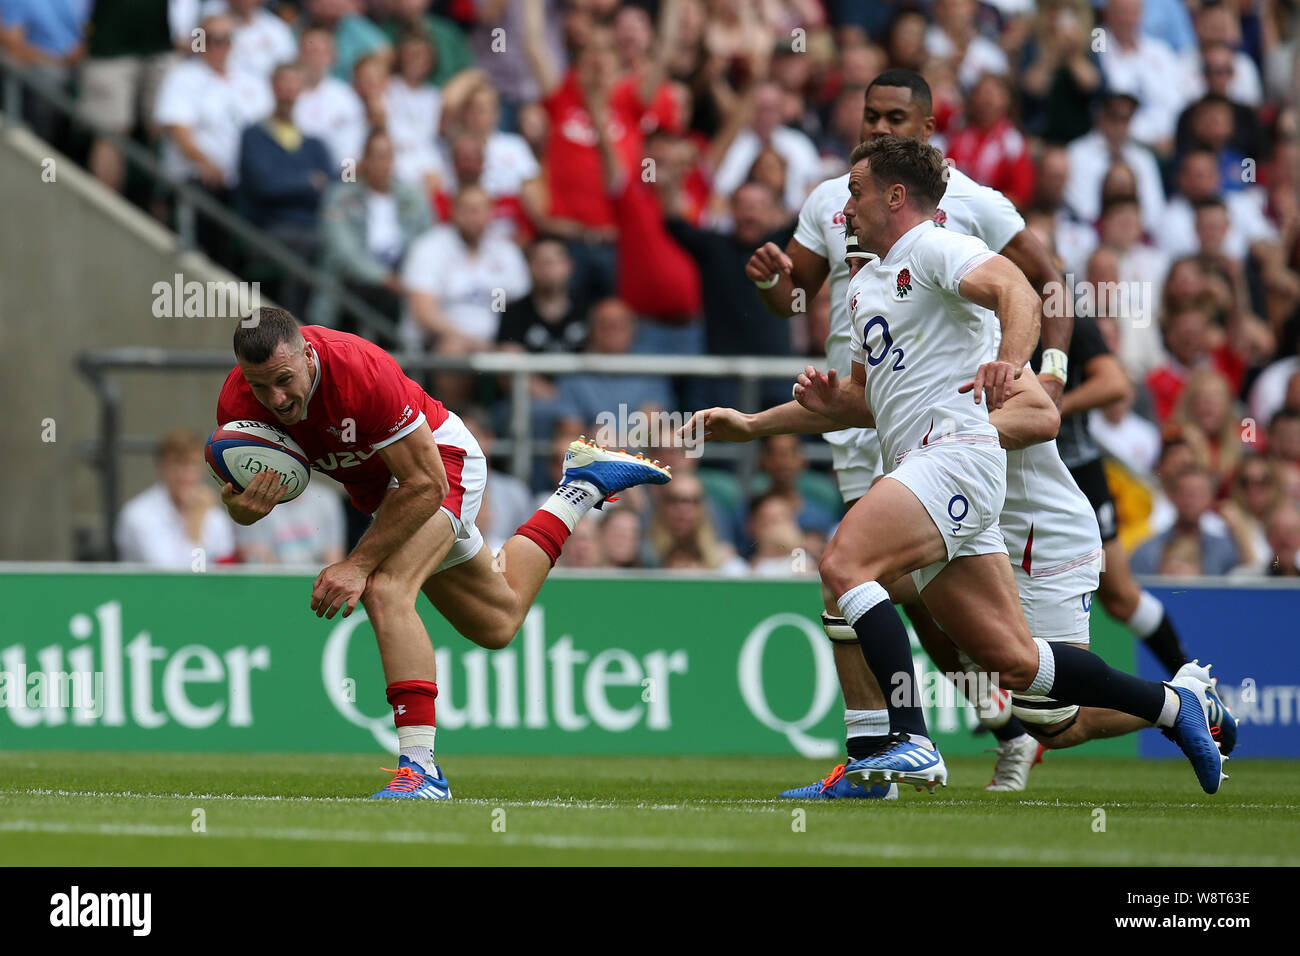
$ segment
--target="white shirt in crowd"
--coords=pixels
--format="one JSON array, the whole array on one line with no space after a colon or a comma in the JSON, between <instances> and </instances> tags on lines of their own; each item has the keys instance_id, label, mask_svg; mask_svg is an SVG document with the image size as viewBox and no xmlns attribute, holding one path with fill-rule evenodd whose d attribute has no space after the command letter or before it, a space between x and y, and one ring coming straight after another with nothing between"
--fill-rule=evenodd
<instances>
[{"instance_id":1,"label":"white shirt in crowd","mask_svg":"<svg viewBox=\"0 0 1300 956\"><path fill-rule=\"evenodd\" d=\"M1084 221L1093 223L1101 216L1101 185L1115 160L1105 139L1099 131L1095 130L1069 143L1067 148L1069 175L1064 192L1065 203ZM1162 224L1165 207L1165 194L1158 167L1152 152L1131 139L1119 150L1119 158L1134 171L1144 231L1154 235L1164 228Z\"/></svg>"},{"instance_id":2,"label":"white shirt in crowd","mask_svg":"<svg viewBox=\"0 0 1300 956\"><path fill-rule=\"evenodd\" d=\"M210 507L204 517L200 541L195 542L188 536L183 518L175 506L162 483L156 483L127 502L120 512L115 531L115 539L120 561L152 565L156 567L189 568L193 566L196 548L201 548L203 561L206 566L231 556L235 553L235 525L220 505Z\"/></svg>"},{"instance_id":3,"label":"white shirt in crowd","mask_svg":"<svg viewBox=\"0 0 1300 956\"><path fill-rule=\"evenodd\" d=\"M998 45L977 33L971 40L961 61L957 66L956 75L959 86L965 91L972 89L982 74L989 73L1004 76L1009 70L1009 64L1005 54ZM956 55L956 48L951 38L939 26L931 25L925 35L926 52L937 59L946 60Z\"/></svg>"},{"instance_id":4,"label":"white shirt in crowd","mask_svg":"<svg viewBox=\"0 0 1300 956\"><path fill-rule=\"evenodd\" d=\"M384 95L387 129L392 139L395 159L394 174L398 180L422 189L424 176L431 172L441 175L442 163L436 145L442 114L442 94L436 86L422 85L413 89L401 77L393 77L387 85Z\"/></svg>"},{"instance_id":5,"label":"white shirt in crowd","mask_svg":"<svg viewBox=\"0 0 1300 956\"><path fill-rule=\"evenodd\" d=\"M235 526L235 538L244 561L250 563L273 563L283 565L320 566L332 551L342 551L346 545L346 521L341 497L327 484L319 478L309 484L298 498L278 504L267 516L248 526Z\"/></svg>"},{"instance_id":6,"label":"white shirt in crowd","mask_svg":"<svg viewBox=\"0 0 1300 956\"><path fill-rule=\"evenodd\" d=\"M1163 362L1165 354L1159 321L1161 296L1165 277L1169 267L1169 259L1163 252L1146 243L1140 243L1118 254L1118 276L1122 292L1119 302L1121 309L1125 308L1124 295L1127 295L1127 314L1121 315L1118 323L1119 343L1118 358L1132 378L1139 379Z\"/></svg>"},{"instance_id":7,"label":"white shirt in crowd","mask_svg":"<svg viewBox=\"0 0 1300 956\"><path fill-rule=\"evenodd\" d=\"M518 134L498 130L489 134L484 149L483 171L478 183L492 198L515 197L522 193L523 184L540 176L541 169L534 154L524 138ZM444 156L443 161L448 193L454 195L460 187L449 158Z\"/></svg>"},{"instance_id":8,"label":"white shirt in crowd","mask_svg":"<svg viewBox=\"0 0 1300 956\"><path fill-rule=\"evenodd\" d=\"M231 187L237 184L240 138L245 127L262 120L272 112L274 104L268 81L260 78L229 70L224 74L216 73L202 58L194 57L175 66L163 79L155 106L154 119L159 125L186 127L198 149L221 170L224 185ZM180 179L194 179L197 173L194 165L169 138L164 147L163 166L166 173Z\"/></svg>"},{"instance_id":9,"label":"white shirt in crowd","mask_svg":"<svg viewBox=\"0 0 1300 956\"><path fill-rule=\"evenodd\" d=\"M396 200L392 193L381 193L368 189L365 196L367 217L366 228L366 238L367 250L378 260L393 268L399 262L404 246L405 238L401 229L400 218Z\"/></svg>"},{"instance_id":10,"label":"white shirt in crowd","mask_svg":"<svg viewBox=\"0 0 1300 956\"><path fill-rule=\"evenodd\" d=\"M816 148L806 134L793 128L782 126L773 131L770 144L774 151L784 159L787 165L784 203L789 212L797 211L811 190L821 178L821 162ZM751 129L747 128L738 134L721 161L714 179L714 191L720 195L728 196L735 192L747 179L751 168L764 146L758 135Z\"/></svg>"},{"instance_id":11,"label":"white shirt in crowd","mask_svg":"<svg viewBox=\"0 0 1300 956\"><path fill-rule=\"evenodd\" d=\"M1113 423L1106 418L1098 408L1089 413L1088 424L1092 437L1106 453L1120 462L1136 475L1145 478L1152 477L1162 448L1162 438L1159 428L1153 423L1130 411L1118 422Z\"/></svg>"},{"instance_id":12,"label":"white shirt in crowd","mask_svg":"<svg viewBox=\"0 0 1300 956\"><path fill-rule=\"evenodd\" d=\"M294 106L293 121L305 135L314 136L324 141L335 164L341 166L346 162L359 163L363 152L367 130L366 109L360 98L348 83L330 76L326 76L314 87L304 89Z\"/></svg>"},{"instance_id":13,"label":"white shirt in crowd","mask_svg":"<svg viewBox=\"0 0 1300 956\"><path fill-rule=\"evenodd\" d=\"M1251 388L1248 405L1250 413L1260 431L1266 429L1274 414L1283 407L1290 378L1300 370L1300 356L1293 356L1280 359L1267 366L1260 374Z\"/></svg>"},{"instance_id":14,"label":"white shirt in crowd","mask_svg":"<svg viewBox=\"0 0 1300 956\"><path fill-rule=\"evenodd\" d=\"M248 24L233 17L232 46L228 63L229 68L269 79L275 67L282 63L293 62L298 57L298 46L292 30L285 21L262 7L253 10ZM208 0L202 6L202 17L229 13L226 0Z\"/></svg>"},{"instance_id":15,"label":"white shirt in crowd","mask_svg":"<svg viewBox=\"0 0 1300 956\"><path fill-rule=\"evenodd\" d=\"M531 276L523 254L514 242L490 231L483 236L476 251L471 252L453 226L441 225L432 228L412 244L403 267L402 281L410 290L432 294L437 300L441 311L461 333L488 341L495 339L504 303L527 295L531 287ZM402 334L409 347L418 349L421 336L408 315Z\"/></svg>"},{"instance_id":16,"label":"white shirt in crowd","mask_svg":"<svg viewBox=\"0 0 1300 956\"><path fill-rule=\"evenodd\" d=\"M1153 146L1159 140L1173 140L1179 115L1189 100L1186 89L1185 67L1171 47L1162 40L1141 34L1135 48L1123 50L1112 32L1105 31L1105 48L1098 56L1104 84L1107 88L1130 93L1136 97L1138 104L1130 129L1132 137L1140 143Z\"/></svg>"},{"instance_id":17,"label":"white shirt in crowd","mask_svg":"<svg viewBox=\"0 0 1300 956\"><path fill-rule=\"evenodd\" d=\"M1223 197L1229 217L1229 226L1223 241L1222 251L1225 256L1243 262L1253 243L1261 241L1277 241L1277 231L1265 214L1263 204L1266 198L1259 187L1249 187L1226 193ZM1200 245L1195 228L1195 210L1190 202L1182 196L1177 196L1166 204L1162 228L1153 232L1159 247L1173 258L1198 253Z\"/></svg>"}]
</instances>

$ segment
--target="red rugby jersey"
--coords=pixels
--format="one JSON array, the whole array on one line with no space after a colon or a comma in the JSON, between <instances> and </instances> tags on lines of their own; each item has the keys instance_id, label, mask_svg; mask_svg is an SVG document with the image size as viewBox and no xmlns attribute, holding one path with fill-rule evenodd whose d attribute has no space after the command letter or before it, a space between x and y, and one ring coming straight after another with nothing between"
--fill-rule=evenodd
<instances>
[{"instance_id":1,"label":"red rugby jersey","mask_svg":"<svg viewBox=\"0 0 1300 956\"><path fill-rule=\"evenodd\" d=\"M376 345L356 335L315 326L303 326L302 333L315 352L318 371L302 421L287 427L257 401L238 366L228 374L217 405L217 425L237 420L261 421L286 430L304 450L313 468L344 484L356 508L369 515L377 510L393 477L378 450L408 435L425 422L434 431L449 417L446 408L405 375L393 357Z\"/></svg>"}]
</instances>

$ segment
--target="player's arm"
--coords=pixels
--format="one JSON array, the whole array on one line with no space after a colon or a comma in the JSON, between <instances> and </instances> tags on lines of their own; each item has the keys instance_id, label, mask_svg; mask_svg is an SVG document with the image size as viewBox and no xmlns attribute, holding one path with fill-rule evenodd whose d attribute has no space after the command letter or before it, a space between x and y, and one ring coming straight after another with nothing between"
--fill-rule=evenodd
<instances>
[{"instance_id":1,"label":"player's arm","mask_svg":"<svg viewBox=\"0 0 1300 956\"><path fill-rule=\"evenodd\" d=\"M973 390L975 403L980 403L982 395L990 412L1002 407L1008 394L1011 381L1019 377L1038 341L1040 321L1041 301L1021 270L1005 257L994 254L969 272L959 283L959 293L968 300L995 312L1001 324L1002 338L997 359L980 367L973 379L962 387L961 391Z\"/></svg>"},{"instance_id":2,"label":"player's arm","mask_svg":"<svg viewBox=\"0 0 1300 956\"><path fill-rule=\"evenodd\" d=\"M221 500L232 520L243 526L250 526L267 515L281 500L287 492L287 485L281 484L281 477L276 471L268 470L259 473L251 480L242 493L236 494L233 484L226 482L221 491Z\"/></svg>"},{"instance_id":3,"label":"player's arm","mask_svg":"<svg viewBox=\"0 0 1300 956\"><path fill-rule=\"evenodd\" d=\"M1061 406L1061 414L1067 416L1106 406L1127 399L1133 390L1133 386L1117 357L1109 352L1091 357L1083 366L1084 377L1081 383L1064 396Z\"/></svg>"},{"instance_id":4,"label":"player's arm","mask_svg":"<svg viewBox=\"0 0 1300 956\"><path fill-rule=\"evenodd\" d=\"M1040 296L1044 305L1041 315L1040 341L1044 354L1053 349L1060 354L1044 360L1043 368L1060 368L1059 376L1044 371L1039 376L1048 394L1059 408L1063 399L1064 379L1067 358L1074 325L1072 308L1066 298L1068 294L1063 278L1053 263L1047 249L1031 230L1026 228L1017 233L1001 250L1002 254L1020 269ZM1048 303L1065 303L1065 307L1049 307Z\"/></svg>"},{"instance_id":5,"label":"player's arm","mask_svg":"<svg viewBox=\"0 0 1300 956\"><path fill-rule=\"evenodd\" d=\"M794 388L797 395L814 384L807 376L811 373L817 376L821 387L843 393L845 409L840 412L851 418L850 422L841 421L806 406L798 400L775 406L758 413L744 413L735 409L716 407L695 412L679 431L681 438L709 441L746 442L759 438L784 434L821 434L849 427L874 427L874 420L865 405L863 390L864 375L861 381L847 380L839 383L834 369L826 376L809 367Z\"/></svg>"},{"instance_id":6,"label":"player's arm","mask_svg":"<svg viewBox=\"0 0 1300 956\"><path fill-rule=\"evenodd\" d=\"M746 277L758 284L760 298L771 314L782 317L791 317L797 312L806 312L810 301L818 292L829 273L829 264L826 258L808 249L792 237L783 252L775 243L768 242L755 251L745 266ZM774 275L777 281L767 289L762 284L770 281Z\"/></svg>"},{"instance_id":7,"label":"player's arm","mask_svg":"<svg viewBox=\"0 0 1300 956\"><path fill-rule=\"evenodd\" d=\"M1012 381L1010 394L1004 405L989 415L990 422L998 430L1001 446L1008 450L1016 450L1054 439L1059 431L1061 413L1037 376L1027 373Z\"/></svg>"},{"instance_id":8,"label":"player's arm","mask_svg":"<svg viewBox=\"0 0 1300 956\"><path fill-rule=\"evenodd\" d=\"M311 607L318 617L332 618L339 609L348 617L360 599L368 578L381 563L410 538L437 512L449 490L449 484L437 445L426 422L401 439L380 449L379 453L398 484L387 492L373 522L351 553L342 561L327 567L320 573L313 587Z\"/></svg>"}]
</instances>

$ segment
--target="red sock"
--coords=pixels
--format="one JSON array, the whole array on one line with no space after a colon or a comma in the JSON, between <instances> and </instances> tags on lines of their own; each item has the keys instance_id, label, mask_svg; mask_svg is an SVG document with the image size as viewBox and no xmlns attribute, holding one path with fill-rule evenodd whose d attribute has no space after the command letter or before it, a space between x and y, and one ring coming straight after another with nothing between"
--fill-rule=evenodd
<instances>
[{"instance_id":1,"label":"red sock","mask_svg":"<svg viewBox=\"0 0 1300 956\"><path fill-rule=\"evenodd\" d=\"M435 699L438 693L437 684L431 681L413 680L392 682L387 688L387 699L394 711L395 726L436 726L435 711Z\"/></svg>"},{"instance_id":2,"label":"red sock","mask_svg":"<svg viewBox=\"0 0 1300 956\"><path fill-rule=\"evenodd\" d=\"M553 567L559 557L563 546L571 532L565 522L556 515L546 510L542 509L535 512L533 516L517 530L516 534L521 535L533 541L547 554Z\"/></svg>"}]
</instances>

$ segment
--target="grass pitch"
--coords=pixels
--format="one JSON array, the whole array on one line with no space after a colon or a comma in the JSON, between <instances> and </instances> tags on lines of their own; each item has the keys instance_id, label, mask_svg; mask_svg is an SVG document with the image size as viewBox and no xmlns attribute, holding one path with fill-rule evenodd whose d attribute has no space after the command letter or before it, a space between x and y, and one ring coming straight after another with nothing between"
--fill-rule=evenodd
<instances>
[{"instance_id":1,"label":"grass pitch","mask_svg":"<svg viewBox=\"0 0 1300 956\"><path fill-rule=\"evenodd\" d=\"M1220 794L1206 797L1184 761L1052 760L1035 769L1026 793L985 794L992 758L949 760L950 786L932 796L907 789L896 802L850 800L797 802L771 799L781 789L813 780L830 768L826 763L784 758L444 757L455 799L451 802L358 800L388 782L377 766L390 760L368 756L194 755L0 752L0 865L470 865L481 864L688 865L776 864L1137 865L1300 865L1300 762L1234 760Z\"/></svg>"}]
</instances>

